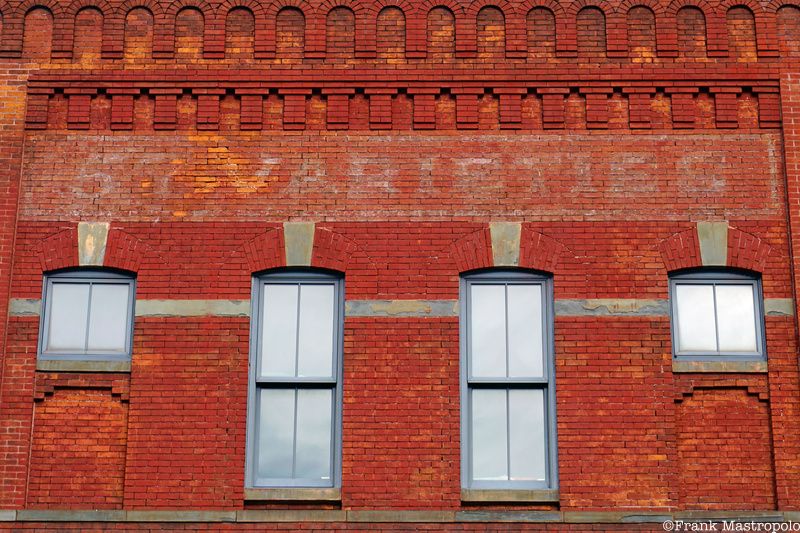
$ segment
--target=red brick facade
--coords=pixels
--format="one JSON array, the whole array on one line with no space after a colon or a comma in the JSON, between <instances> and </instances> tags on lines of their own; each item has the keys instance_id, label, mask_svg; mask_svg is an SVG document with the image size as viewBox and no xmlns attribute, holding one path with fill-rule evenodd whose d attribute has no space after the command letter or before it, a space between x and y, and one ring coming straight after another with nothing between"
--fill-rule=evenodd
<instances>
[{"instance_id":1,"label":"red brick facade","mask_svg":"<svg viewBox=\"0 0 800 533\"><path fill-rule=\"evenodd\" d=\"M763 1L406 0L322 1L1 0L0 19L0 529L148 529L176 520L193 529L660 530L661 519L722 511L800 520L800 468L800 380L795 296L800 257L800 5ZM461 497L459 316L348 315L344 322L341 498L329 502L246 498L245 469L250 319L211 312L182 316L139 315L135 318L130 371L84 372L37 369L38 312L19 310L41 299L44 272L80 266L78 223L109 223L103 266L135 273L137 301L249 301L253 274L287 266L285 222L314 222L310 265L343 273L347 300L456 302L461 272L496 266L490 222L519 223L518 267L552 274L556 312L554 325L559 477L557 501L480 503ZM668 273L704 265L697 223L728 222L726 265L762 275L768 367L757 371L680 371L673 368L669 313L615 311L614 305L661 305L668 300Z\"/></svg>"}]
</instances>

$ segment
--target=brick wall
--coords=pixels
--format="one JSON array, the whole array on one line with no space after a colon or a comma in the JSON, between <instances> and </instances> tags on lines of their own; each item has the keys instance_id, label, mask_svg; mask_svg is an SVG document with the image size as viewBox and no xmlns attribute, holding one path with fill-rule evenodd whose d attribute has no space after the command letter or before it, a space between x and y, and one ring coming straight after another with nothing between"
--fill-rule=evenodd
<instances>
[{"instance_id":1,"label":"brick wall","mask_svg":"<svg viewBox=\"0 0 800 533\"><path fill-rule=\"evenodd\" d=\"M792 299L798 263L795 103L800 9L772 4L587 4L583 2L499 3L275 3L259 2L36 4L0 2L0 159L0 320L4 329L0 393L0 509L12 510L221 511L474 513L490 522L527 513L540 518L598 511L641 514L713 511L800 511L800 399L795 316L766 317L769 371L756 373L673 373L669 316L563 315L555 318L559 502L543 504L465 503L460 495L459 348L458 317L349 317L345 319L342 499L334 503L244 501L249 319L242 316L136 317L131 373L113 374L36 371L38 317L7 313L9 299L41 299L43 272L77 265L77 223L110 222L105 264L137 273L137 299L248 300L253 272L285 265L283 222L315 221L312 265L344 272L347 300L457 300L459 273L493 264L489 222L521 223L520 264L552 273L556 301L600 299L666 300L668 271L701 264L695 223L727 220L729 264L761 272L765 299ZM339 518L326 525L301 514L309 523L284 523L284 529L470 529L466 524L392 523L398 514L360 527ZM648 525L552 524L529 529L648 529ZM20 522L13 527L103 529L109 525ZM219 525L197 523L185 528L212 529Z\"/></svg>"}]
</instances>

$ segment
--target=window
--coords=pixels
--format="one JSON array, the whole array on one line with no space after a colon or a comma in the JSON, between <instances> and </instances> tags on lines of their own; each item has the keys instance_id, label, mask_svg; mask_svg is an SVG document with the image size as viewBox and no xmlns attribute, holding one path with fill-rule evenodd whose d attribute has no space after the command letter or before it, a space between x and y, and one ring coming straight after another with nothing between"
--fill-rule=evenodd
<instances>
[{"instance_id":1,"label":"window","mask_svg":"<svg viewBox=\"0 0 800 533\"><path fill-rule=\"evenodd\" d=\"M467 489L555 489L557 484L553 355L552 283L548 277L519 271L492 271L462 277L462 473L462 485Z\"/></svg>"},{"instance_id":2,"label":"window","mask_svg":"<svg viewBox=\"0 0 800 533\"><path fill-rule=\"evenodd\" d=\"M340 277L314 272L291 271L264 275L256 278L254 282L248 423L247 487L334 487L339 485L341 379L343 303L343 281Z\"/></svg>"},{"instance_id":3,"label":"window","mask_svg":"<svg viewBox=\"0 0 800 533\"><path fill-rule=\"evenodd\" d=\"M759 277L728 271L710 271L706 270L670 276L670 289L673 349L676 358L704 360L714 360L722 357L731 359L758 360L765 358L761 286Z\"/></svg>"},{"instance_id":4,"label":"window","mask_svg":"<svg viewBox=\"0 0 800 533\"><path fill-rule=\"evenodd\" d=\"M40 327L39 344L39 359L54 360L58 359L112 361L129 359L131 354L135 281L132 276L107 271L93 270L76 270L47 274L44 281L43 310Z\"/></svg>"}]
</instances>

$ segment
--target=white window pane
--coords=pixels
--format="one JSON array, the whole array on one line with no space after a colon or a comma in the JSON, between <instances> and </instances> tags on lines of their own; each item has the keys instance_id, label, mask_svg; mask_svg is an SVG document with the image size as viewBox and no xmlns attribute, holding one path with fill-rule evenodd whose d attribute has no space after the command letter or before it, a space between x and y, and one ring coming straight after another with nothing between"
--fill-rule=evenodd
<instances>
[{"instance_id":1,"label":"white window pane","mask_svg":"<svg viewBox=\"0 0 800 533\"><path fill-rule=\"evenodd\" d=\"M543 377L542 297L540 285L508 285L508 321L509 377Z\"/></svg>"},{"instance_id":2,"label":"white window pane","mask_svg":"<svg viewBox=\"0 0 800 533\"><path fill-rule=\"evenodd\" d=\"M257 466L258 478L280 478L284 479L292 477L292 462L294 439L295 390L271 389L262 389L259 393L259 421L257 449L258 464Z\"/></svg>"},{"instance_id":3,"label":"white window pane","mask_svg":"<svg viewBox=\"0 0 800 533\"><path fill-rule=\"evenodd\" d=\"M676 289L677 318L678 336L678 351L682 352L691 351L716 351L716 333L715 328L713 286L709 285L687 284L677 284Z\"/></svg>"},{"instance_id":4,"label":"white window pane","mask_svg":"<svg viewBox=\"0 0 800 533\"><path fill-rule=\"evenodd\" d=\"M504 285L494 285L472 284L471 288L470 315L470 326L471 330L470 349L471 372L474 377L506 377L505 289Z\"/></svg>"},{"instance_id":5,"label":"white window pane","mask_svg":"<svg viewBox=\"0 0 800 533\"><path fill-rule=\"evenodd\" d=\"M85 348L89 294L89 285L77 283L52 283L49 298L49 325L46 350L59 351L74 351L78 353L83 353Z\"/></svg>"},{"instance_id":6,"label":"white window pane","mask_svg":"<svg viewBox=\"0 0 800 533\"><path fill-rule=\"evenodd\" d=\"M295 477L301 479L310 479L326 481L331 481L331 475L332 407L333 391L329 389L307 389L298 391L296 461Z\"/></svg>"},{"instance_id":7,"label":"white window pane","mask_svg":"<svg viewBox=\"0 0 800 533\"><path fill-rule=\"evenodd\" d=\"M546 445L544 390L509 390L510 480L531 480L544 481L546 477Z\"/></svg>"},{"instance_id":8,"label":"white window pane","mask_svg":"<svg viewBox=\"0 0 800 533\"><path fill-rule=\"evenodd\" d=\"M263 306L261 350L261 376L296 376L295 366L296 356L297 324L298 286L290 284L266 284L263 288Z\"/></svg>"},{"instance_id":9,"label":"white window pane","mask_svg":"<svg viewBox=\"0 0 800 533\"><path fill-rule=\"evenodd\" d=\"M91 293L91 307L89 325L88 350L92 351L125 352L127 348L126 343L126 338L129 321L129 296L130 286L126 284L94 284Z\"/></svg>"},{"instance_id":10,"label":"white window pane","mask_svg":"<svg viewBox=\"0 0 800 533\"><path fill-rule=\"evenodd\" d=\"M506 390L474 389L471 392L472 436L472 479L477 480L508 480L507 457L507 433Z\"/></svg>"},{"instance_id":11,"label":"white window pane","mask_svg":"<svg viewBox=\"0 0 800 533\"><path fill-rule=\"evenodd\" d=\"M298 346L298 368L297 375L303 377L331 377L333 372L334 300L334 285L320 285L310 284L301 286L300 299L300 312Z\"/></svg>"},{"instance_id":12,"label":"white window pane","mask_svg":"<svg viewBox=\"0 0 800 533\"><path fill-rule=\"evenodd\" d=\"M754 290L752 285L717 285L716 290L719 339L719 350L723 352L757 352Z\"/></svg>"}]
</instances>

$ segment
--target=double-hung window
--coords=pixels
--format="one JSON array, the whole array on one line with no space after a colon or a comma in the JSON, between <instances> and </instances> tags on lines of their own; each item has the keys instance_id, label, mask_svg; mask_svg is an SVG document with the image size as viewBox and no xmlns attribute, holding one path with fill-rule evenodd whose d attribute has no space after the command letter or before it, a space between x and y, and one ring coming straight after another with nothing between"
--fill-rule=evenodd
<instances>
[{"instance_id":1,"label":"double-hung window","mask_svg":"<svg viewBox=\"0 0 800 533\"><path fill-rule=\"evenodd\" d=\"M336 487L340 484L341 384L342 363L343 281L341 277L310 271L287 271L263 275L254 279L248 423L248 447L246 481L248 487Z\"/></svg>"},{"instance_id":2,"label":"double-hung window","mask_svg":"<svg viewBox=\"0 0 800 533\"><path fill-rule=\"evenodd\" d=\"M462 486L466 489L556 489L557 483L553 354L553 323L552 284L550 278L526 272L496 270L462 277L461 291L462 365Z\"/></svg>"},{"instance_id":3,"label":"double-hung window","mask_svg":"<svg viewBox=\"0 0 800 533\"><path fill-rule=\"evenodd\" d=\"M676 359L693 360L763 360L766 356L764 337L763 310L760 278L736 271L716 270L701 270L693 272L677 274L670 277L673 351Z\"/></svg>"},{"instance_id":4,"label":"double-hung window","mask_svg":"<svg viewBox=\"0 0 800 533\"><path fill-rule=\"evenodd\" d=\"M129 360L131 355L135 289L135 280L133 276L110 271L83 269L46 274L44 281L43 298L38 351L40 360L119 361Z\"/></svg>"}]
</instances>

